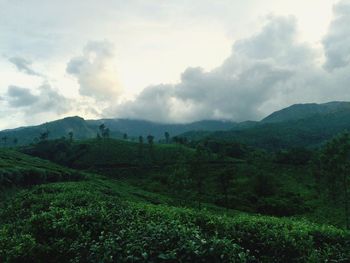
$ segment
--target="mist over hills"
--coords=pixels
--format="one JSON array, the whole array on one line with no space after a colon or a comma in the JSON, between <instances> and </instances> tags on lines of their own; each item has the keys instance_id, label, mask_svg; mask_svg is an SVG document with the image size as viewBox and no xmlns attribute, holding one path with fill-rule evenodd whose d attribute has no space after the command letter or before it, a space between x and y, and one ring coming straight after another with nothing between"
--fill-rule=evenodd
<instances>
[{"instance_id":1,"label":"mist over hills","mask_svg":"<svg viewBox=\"0 0 350 263\"><path fill-rule=\"evenodd\" d=\"M0 132L1 145L9 146L13 146L14 144L23 145L31 143L39 137L42 132L49 130L49 139L54 139L63 137L67 137L69 132L73 132L75 139L82 139L95 138L99 130L99 125L104 124L110 129L110 136L113 138L123 138L123 134L127 134L129 139L133 140L140 136L146 136L150 134L154 136L156 140L163 139L165 131L169 133L171 137L178 136L184 136L191 140L214 139L243 142L249 145L270 149L305 146L314 146L319 144L340 132L350 128L350 102L330 102L322 104L311 103L305 104L296 104L275 112L258 122L253 121L237 122L214 120L206 120L183 124L157 123L144 120L120 119L112 119L86 120L77 116L69 117L35 126L22 127L14 129L5 130Z\"/></svg>"}]
</instances>

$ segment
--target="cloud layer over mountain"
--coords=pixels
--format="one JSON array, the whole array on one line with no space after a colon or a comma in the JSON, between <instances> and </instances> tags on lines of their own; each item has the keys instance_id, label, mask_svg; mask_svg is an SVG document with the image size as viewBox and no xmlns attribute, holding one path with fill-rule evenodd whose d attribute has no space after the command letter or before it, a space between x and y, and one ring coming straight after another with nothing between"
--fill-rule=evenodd
<instances>
[{"instance_id":1,"label":"cloud layer over mountain","mask_svg":"<svg viewBox=\"0 0 350 263\"><path fill-rule=\"evenodd\" d=\"M145 88L135 99L109 109L109 114L137 118L144 118L156 121L172 121L183 122L204 119L215 119L220 118L238 121L259 119L272 111L294 103L311 102L323 102L333 100L350 100L350 95L348 91L350 74L350 33L349 28L350 6L349 2L343 1L334 7L335 18L323 40L323 48L316 48L298 40L298 31L297 22L294 17L283 17L269 16L266 23L262 28L260 32L246 39L236 41L233 46L231 56L226 59L222 65L208 72L200 68L189 68L183 72L180 83L155 85Z\"/></svg>"},{"instance_id":2,"label":"cloud layer over mountain","mask_svg":"<svg viewBox=\"0 0 350 263\"><path fill-rule=\"evenodd\" d=\"M41 71L36 61L18 53L6 56L6 62L24 76L24 80L31 78L35 79L31 87L15 82L4 87L0 95L0 113L7 116L19 116L23 119L32 118L38 121L47 111L50 116L61 116L72 113L84 115L87 111L92 116L137 118L163 122L187 122L205 119L227 119L236 121L257 120L274 111L294 103L313 102L323 102L335 100L350 100L349 84L350 80L350 0L342 0L333 7L334 15L327 32L318 43L303 42L300 37L298 21L295 16L284 16L268 15L260 29L249 36L233 42L231 53L218 67L208 70L201 67L188 67L181 75L180 80L176 83L163 83L146 87L132 99L124 95L130 87L125 86L123 90L116 64L116 54L120 52L114 41L90 41L76 49L62 60L61 65L64 82L57 82L55 78ZM74 85L76 95L67 97L70 87L59 87L61 83L68 83ZM151 27L161 27L162 16L158 16L147 25ZM190 44L193 39L184 37L182 45ZM154 61L143 61L139 62L145 67ZM144 48L149 51L158 48L153 46ZM164 4L161 9L167 10L168 5ZM136 80L139 75L131 73ZM154 78L153 83L159 82ZM213 54L219 50L212 50Z\"/></svg>"}]
</instances>

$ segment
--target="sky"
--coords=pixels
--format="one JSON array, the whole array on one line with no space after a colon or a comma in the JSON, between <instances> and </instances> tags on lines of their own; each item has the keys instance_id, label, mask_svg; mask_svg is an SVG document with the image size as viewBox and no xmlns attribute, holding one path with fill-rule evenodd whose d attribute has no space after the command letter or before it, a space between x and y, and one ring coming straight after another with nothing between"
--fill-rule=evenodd
<instances>
[{"instance_id":1,"label":"sky","mask_svg":"<svg viewBox=\"0 0 350 263\"><path fill-rule=\"evenodd\" d=\"M232 0L74 0L48 1L34 0L0 0L0 129L37 124L64 117L78 115L85 118L126 118L143 119L160 122L180 123L208 119L222 119L235 121L258 120L274 111L296 103L325 102L337 100L350 100L350 0L248 0L244 1Z\"/></svg>"}]
</instances>

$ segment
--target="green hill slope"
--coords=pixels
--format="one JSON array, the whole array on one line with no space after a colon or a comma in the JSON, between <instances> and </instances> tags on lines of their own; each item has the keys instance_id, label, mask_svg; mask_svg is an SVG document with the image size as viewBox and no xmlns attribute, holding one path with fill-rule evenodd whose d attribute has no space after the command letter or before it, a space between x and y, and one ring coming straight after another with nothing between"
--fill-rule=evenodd
<instances>
[{"instance_id":1,"label":"green hill slope","mask_svg":"<svg viewBox=\"0 0 350 263\"><path fill-rule=\"evenodd\" d=\"M263 123L271 123L280 122L293 121L307 118L312 117L315 115L320 115L334 113L344 111L350 111L350 102L341 102L337 101L335 102L331 102L320 104L313 103L303 104L296 104L291 106L275 112L271 114L262 120Z\"/></svg>"},{"instance_id":2,"label":"green hill slope","mask_svg":"<svg viewBox=\"0 0 350 263\"><path fill-rule=\"evenodd\" d=\"M11 150L0 149L0 190L7 188L22 186L28 186L37 184L61 181L76 180L84 178L82 174L78 172L58 165L51 162L30 156Z\"/></svg>"},{"instance_id":3,"label":"green hill slope","mask_svg":"<svg viewBox=\"0 0 350 263\"><path fill-rule=\"evenodd\" d=\"M5 138L6 138L6 142L2 139L2 146L8 146L26 145L39 140L40 134L44 132L49 131L49 139L55 139L63 137L68 137L68 132L73 132L74 138L79 139L83 139L88 138L95 137L98 130L98 127L92 127L88 126L84 119L79 117L70 117L60 120L54 121L46 123L36 126L23 127L15 129L0 131L0 138Z\"/></svg>"}]
</instances>

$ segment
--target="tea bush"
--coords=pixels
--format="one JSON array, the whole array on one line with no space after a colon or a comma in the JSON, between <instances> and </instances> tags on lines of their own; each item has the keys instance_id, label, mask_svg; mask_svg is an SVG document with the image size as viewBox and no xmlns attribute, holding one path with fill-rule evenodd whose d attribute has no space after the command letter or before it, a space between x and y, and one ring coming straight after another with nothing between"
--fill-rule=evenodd
<instances>
[{"instance_id":1,"label":"tea bush","mask_svg":"<svg viewBox=\"0 0 350 263\"><path fill-rule=\"evenodd\" d=\"M350 233L334 227L315 224L305 221L262 216L245 215L227 216L213 213L209 211L150 204L143 201L131 201L124 198L111 183L107 186L95 181L59 183L37 186L30 190L23 190L0 206L0 262L350 262ZM119 183L114 183L116 188Z\"/></svg>"}]
</instances>

